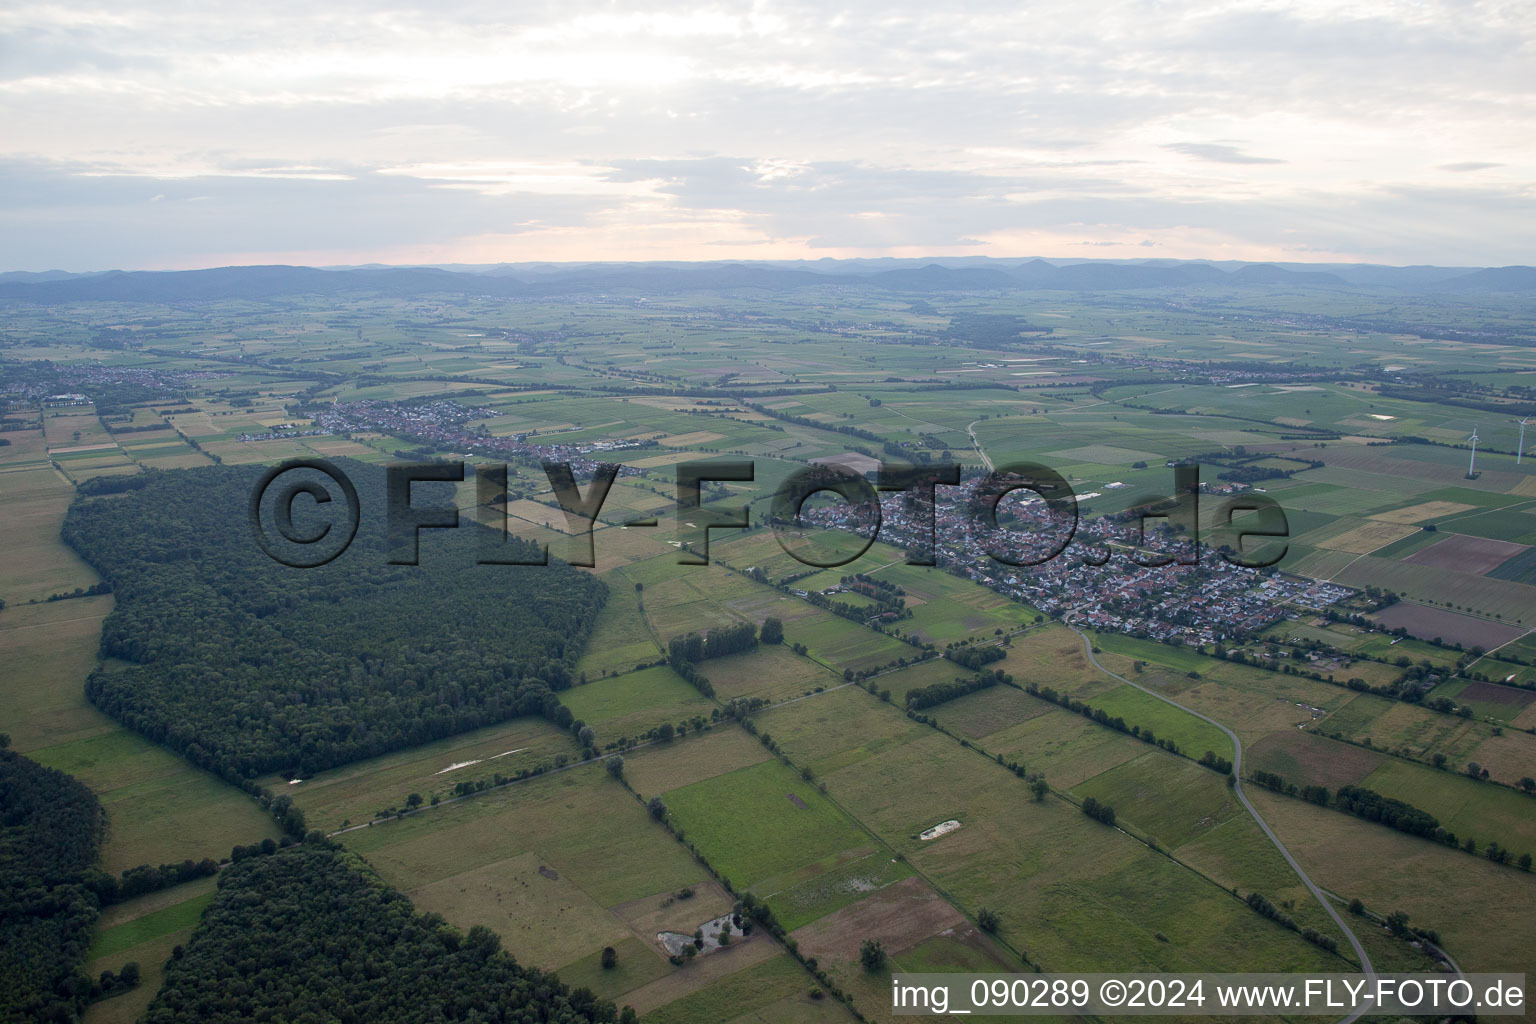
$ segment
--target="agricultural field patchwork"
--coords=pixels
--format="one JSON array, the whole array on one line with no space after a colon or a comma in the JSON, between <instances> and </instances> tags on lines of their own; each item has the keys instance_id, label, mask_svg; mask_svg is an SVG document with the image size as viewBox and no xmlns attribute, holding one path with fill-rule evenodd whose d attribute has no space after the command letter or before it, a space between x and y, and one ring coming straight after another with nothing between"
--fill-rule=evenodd
<instances>
[{"instance_id":1,"label":"agricultural field patchwork","mask_svg":"<svg viewBox=\"0 0 1536 1024\"><path fill-rule=\"evenodd\" d=\"M1390 293L1397 327L1357 319L1386 293L1258 285L1177 290L890 289L815 283L789 288L606 287L578 294L364 295L7 307L0 500L11 542L0 578L0 719L11 749L88 786L106 815L96 866L109 873L210 857L221 873L135 895L103 910L78 967L94 975L139 963L141 984L86 1008L86 1024L137 1021L212 928L222 883L330 843L466 942L486 942L651 1024L893 1022L892 971L1356 971L1354 946L1306 882L1327 890L1378 971L1437 971L1440 948L1466 971L1522 969L1531 927L1536 717L1536 464L1517 459L1518 376L1536 371L1526 345L1451 340L1466 332L1530 330L1518 298ZM230 578L154 576L190 546L259 553L242 510L208 538L170 535L124 513L164 487L167 515L192 508L200 483L321 459L362 477L402 463L466 468L464 481L416 485L412 508L458 514L460 534L422 527L420 566L388 561L366 532L332 567ZM1000 499L994 531L979 486L995 466L1048 465L1072 488L1075 538L1055 560L1026 564L1052 527L1028 490ZM1229 504L1263 500L1285 513L1287 553L1262 569L1220 561ZM536 657L468 632L543 607L557 572L587 595L578 611L557 614ZM550 554L550 573L467 558L450 573L430 561L484 525L506 532L501 553ZM880 466L955 467L962 485L935 485L934 565L918 564L924 505ZM789 521L774 494L789 477L831 464L848 467L851 495L820 491ZM595 515L567 517L545 465L566 462L583 497L604 464L616 475ZM349 589L364 578L400 587L437 571L415 605L377 615ZM1418 811L1446 833L1411 834L1356 811L1341 788ZM298 491L290 524L301 533L344 504ZM1197 462L1200 488L1187 523L1173 499L1177 465ZM1199 531L1199 564L1149 565ZM363 524L384 523L383 489L364 488ZM507 464L505 493L482 493L474 473ZM192 717L217 704L242 724L218 732ZM678 468L711 466L694 503ZM114 685L155 669L178 655L146 690ZM65 519L107 524L91 546ZM240 735L261 737L260 754L227 752ZM135 342L101 349L107 329Z\"/></svg>"}]
</instances>

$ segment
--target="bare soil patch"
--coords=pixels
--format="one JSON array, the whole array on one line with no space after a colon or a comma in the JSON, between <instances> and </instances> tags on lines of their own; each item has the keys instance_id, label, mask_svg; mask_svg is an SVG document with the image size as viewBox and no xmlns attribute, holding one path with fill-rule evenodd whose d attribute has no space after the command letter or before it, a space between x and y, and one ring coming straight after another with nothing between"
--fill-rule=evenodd
<instances>
[{"instance_id":1,"label":"bare soil patch","mask_svg":"<svg viewBox=\"0 0 1536 1024\"><path fill-rule=\"evenodd\" d=\"M1457 700L1468 703L1486 703L1514 707L1522 707L1536 701L1536 694L1512 688L1478 681L1471 683L1457 694Z\"/></svg>"},{"instance_id":2,"label":"bare soil patch","mask_svg":"<svg viewBox=\"0 0 1536 1024\"><path fill-rule=\"evenodd\" d=\"M1266 736L1249 748L1246 766L1274 772L1283 777L1285 781L1299 786L1320 785L1335 789L1343 785L1357 784L1380 766L1383 756L1348 744L1294 730ZM1327 730L1326 718L1320 727Z\"/></svg>"},{"instance_id":3,"label":"bare soil patch","mask_svg":"<svg viewBox=\"0 0 1536 1024\"><path fill-rule=\"evenodd\" d=\"M1451 534L1435 544L1404 557L1402 561L1436 568L1449 569L1481 575L1490 571L1509 559L1527 550L1526 546L1512 542L1455 534Z\"/></svg>"},{"instance_id":4,"label":"bare soil patch","mask_svg":"<svg viewBox=\"0 0 1536 1024\"><path fill-rule=\"evenodd\" d=\"M1374 615L1376 620L1389 629L1401 627L1413 635L1425 639L1439 638L1462 643L1465 647L1480 646L1486 650L1494 648L1522 634L1524 630L1520 628L1409 602L1400 602Z\"/></svg>"},{"instance_id":5,"label":"bare soil patch","mask_svg":"<svg viewBox=\"0 0 1536 1024\"><path fill-rule=\"evenodd\" d=\"M921 832L918 838L923 841L929 841L943 836L961 827L961 821L954 819L950 819L933 826Z\"/></svg>"}]
</instances>

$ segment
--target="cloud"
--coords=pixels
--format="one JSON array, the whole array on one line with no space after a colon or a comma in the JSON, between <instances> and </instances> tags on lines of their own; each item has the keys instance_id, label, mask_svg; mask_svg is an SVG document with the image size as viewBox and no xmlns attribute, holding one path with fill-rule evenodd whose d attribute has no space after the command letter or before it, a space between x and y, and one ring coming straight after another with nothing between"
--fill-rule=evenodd
<instances>
[{"instance_id":1,"label":"cloud","mask_svg":"<svg viewBox=\"0 0 1536 1024\"><path fill-rule=\"evenodd\" d=\"M475 190L443 190L429 181L358 167L338 167L326 175L274 176L215 172L181 178L117 173L103 165L11 160L0 163L0 261L12 264L65 261L84 268L198 266L230 253L261 253L392 250L413 246L447 246L459 238L491 232L507 235L588 225L600 218L606 205L600 198L565 195L487 196Z\"/></svg>"},{"instance_id":2,"label":"cloud","mask_svg":"<svg viewBox=\"0 0 1536 1024\"><path fill-rule=\"evenodd\" d=\"M1172 143L1164 146L1164 148L1195 158L1217 163L1236 164L1282 164L1288 162L1281 159L1257 156L1246 154L1231 145L1212 143Z\"/></svg>"},{"instance_id":3,"label":"cloud","mask_svg":"<svg viewBox=\"0 0 1536 1024\"><path fill-rule=\"evenodd\" d=\"M539 246L577 260L615 252L710 259L724 246L745 255L1019 252L1018 246L1158 247L1160 255L1203 256L1202 246L1277 260L1313 251L1387 262L1531 263L1536 244L1519 191L1404 199L1445 174L1497 169L1510 181L1536 181L1536 110L1528 96L1536 26L1519 5L1438 0L1343 10L1321 0L1280 0L1257 7L1105 0L1088 19L1074 6L975 0L959 10L906 0L850 0L833 8L806 0L698 0L685 11L647 0L617 8L597 0L449 0L420 10L398 2L274 0L259 18L234 0L206 0L192 19L173 0L129 0L106 7L19 0L0 11L0 187L0 268L187 265L211 255L349 253L360 263L395 253L539 259ZM1454 220L1469 203L1479 226Z\"/></svg>"}]
</instances>

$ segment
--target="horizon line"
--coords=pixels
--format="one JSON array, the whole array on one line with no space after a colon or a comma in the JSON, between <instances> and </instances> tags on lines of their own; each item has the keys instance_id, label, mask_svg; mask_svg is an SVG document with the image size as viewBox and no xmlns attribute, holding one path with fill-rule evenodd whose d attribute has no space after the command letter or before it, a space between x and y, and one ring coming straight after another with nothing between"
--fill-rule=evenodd
<instances>
[{"instance_id":1,"label":"horizon line","mask_svg":"<svg viewBox=\"0 0 1536 1024\"><path fill-rule=\"evenodd\" d=\"M36 270L13 268L0 271L0 276L64 274L72 276L98 276L117 273L173 274L225 270L284 268L337 272L365 270L403 270L420 269L456 272L453 268L482 269L508 267L677 266L733 266L877 263L899 263L943 266L959 262L1022 263L1043 262L1054 265L1093 263L1124 265L1158 265L1263 266L1333 268L1344 267L1407 270L1423 269L1450 270L1531 269L1534 264L1445 264L1423 263L1399 264L1363 261L1253 260L1207 257L1096 257L1027 255L1015 256L975 255L957 256L871 256L725 259L721 260L651 259L530 260L485 262L323 263L219 263L193 267L117 268L69 270L58 267Z\"/></svg>"}]
</instances>

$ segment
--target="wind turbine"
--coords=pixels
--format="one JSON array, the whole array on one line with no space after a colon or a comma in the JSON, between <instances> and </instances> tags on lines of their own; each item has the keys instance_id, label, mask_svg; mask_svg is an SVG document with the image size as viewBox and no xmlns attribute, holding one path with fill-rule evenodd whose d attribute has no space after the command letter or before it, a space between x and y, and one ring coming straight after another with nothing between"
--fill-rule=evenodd
<instances>
[{"instance_id":1,"label":"wind turbine","mask_svg":"<svg viewBox=\"0 0 1536 1024\"><path fill-rule=\"evenodd\" d=\"M1528 416L1519 422L1520 426L1520 439L1519 446L1517 450L1517 465L1520 465L1523 455L1525 426L1531 417Z\"/></svg>"},{"instance_id":2,"label":"wind turbine","mask_svg":"<svg viewBox=\"0 0 1536 1024\"><path fill-rule=\"evenodd\" d=\"M1470 438L1471 444L1471 456L1469 462L1469 467L1467 479L1475 479L1475 461L1476 447L1478 440L1476 424L1474 430Z\"/></svg>"}]
</instances>

